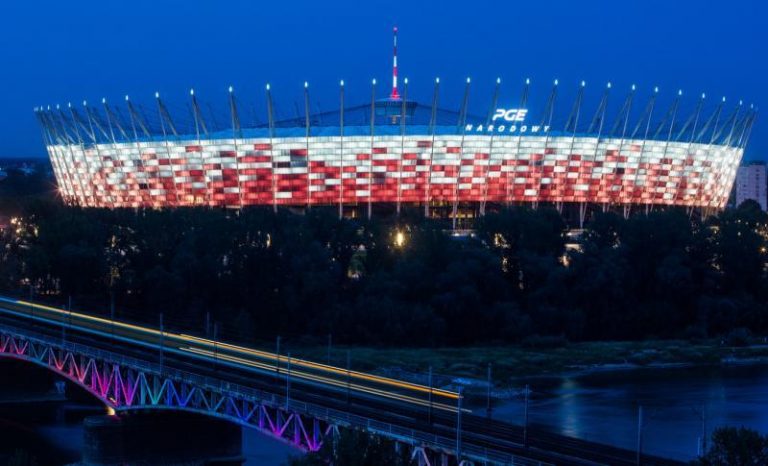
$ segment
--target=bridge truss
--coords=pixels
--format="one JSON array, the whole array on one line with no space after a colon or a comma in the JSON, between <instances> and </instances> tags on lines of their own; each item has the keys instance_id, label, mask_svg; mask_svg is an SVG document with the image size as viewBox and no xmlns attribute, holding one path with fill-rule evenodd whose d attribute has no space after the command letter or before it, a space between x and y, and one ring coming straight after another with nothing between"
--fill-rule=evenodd
<instances>
[{"instance_id":1,"label":"bridge truss","mask_svg":"<svg viewBox=\"0 0 768 466\"><path fill-rule=\"evenodd\" d=\"M51 337L5 327L0 330L0 356L29 362L48 369L86 390L116 412L136 410L170 410L192 412L227 420L288 443L305 452L316 452L327 442L337 438L340 427L358 429L396 441L398 449L402 444L411 448L411 459L421 466L441 465L504 464L543 466L545 463L465 445L461 452L461 460L457 461L456 440L428 434L306 403L251 388L181 371L158 364L136 359Z\"/></svg>"}]
</instances>

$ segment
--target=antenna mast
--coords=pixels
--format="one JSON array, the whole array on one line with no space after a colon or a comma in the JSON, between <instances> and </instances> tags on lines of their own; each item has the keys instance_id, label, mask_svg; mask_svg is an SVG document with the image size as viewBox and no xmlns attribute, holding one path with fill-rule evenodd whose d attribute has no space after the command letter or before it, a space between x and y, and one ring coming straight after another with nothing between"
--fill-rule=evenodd
<instances>
[{"instance_id":1,"label":"antenna mast","mask_svg":"<svg viewBox=\"0 0 768 466\"><path fill-rule=\"evenodd\" d=\"M397 28L396 25L393 29L393 64L392 87L392 92L389 99L395 100L399 100L400 98L397 87L398 87L398 82L397 75L398 77L397 54Z\"/></svg>"}]
</instances>

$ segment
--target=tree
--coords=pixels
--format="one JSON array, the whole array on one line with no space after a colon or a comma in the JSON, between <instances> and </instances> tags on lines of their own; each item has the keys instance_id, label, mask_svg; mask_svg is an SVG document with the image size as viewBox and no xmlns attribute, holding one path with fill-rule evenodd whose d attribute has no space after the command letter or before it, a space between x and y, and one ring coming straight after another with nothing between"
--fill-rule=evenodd
<instances>
[{"instance_id":1,"label":"tree","mask_svg":"<svg viewBox=\"0 0 768 466\"><path fill-rule=\"evenodd\" d=\"M764 436L754 430L743 427L738 428L732 427L723 427L715 430L712 435L712 443L707 452L698 461L699 466L760 466L768 464L768 436Z\"/></svg>"},{"instance_id":2,"label":"tree","mask_svg":"<svg viewBox=\"0 0 768 466\"><path fill-rule=\"evenodd\" d=\"M409 452L407 448L396 449L394 442L366 432L352 429L343 429L335 443L332 439L327 439L319 452L310 453L301 457L296 457L289 460L287 466L318 466L332 464L339 466L378 466L382 465L403 466L410 464Z\"/></svg>"}]
</instances>

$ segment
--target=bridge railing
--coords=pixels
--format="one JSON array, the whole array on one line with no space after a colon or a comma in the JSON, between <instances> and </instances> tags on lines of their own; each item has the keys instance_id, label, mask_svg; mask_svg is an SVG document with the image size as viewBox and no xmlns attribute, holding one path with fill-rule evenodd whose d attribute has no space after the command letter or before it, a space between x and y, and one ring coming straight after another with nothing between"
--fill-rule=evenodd
<instances>
[{"instance_id":1,"label":"bridge railing","mask_svg":"<svg viewBox=\"0 0 768 466\"><path fill-rule=\"evenodd\" d=\"M284 396L202 375L191 373L156 363L68 341L11 326L4 325L5 331L19 336L101 361L155 374L180 382L241 398L247 398L271 407L301 414L335 424L364 430L415 446L427 446L429 449L455 455L458 446L455 439L406 428L310 403L288 399ZM469 444L462 444L462 456L479 461L526 466L544 466L549 464L501 452L487 449ZM523 447L522 445L509 442L511 446Z\"/></svg>"}]
</instances>

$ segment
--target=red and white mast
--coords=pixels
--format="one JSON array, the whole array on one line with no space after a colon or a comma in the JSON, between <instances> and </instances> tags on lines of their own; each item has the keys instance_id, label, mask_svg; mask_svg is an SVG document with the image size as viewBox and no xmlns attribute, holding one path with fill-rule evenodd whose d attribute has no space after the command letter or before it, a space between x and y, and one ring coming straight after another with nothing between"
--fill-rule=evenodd
<instances>
[{"instance_id":1,"label":"red and white mast","mask_svg":"<svg viewBox=\"0 0 768 466\"><path fill-rule=\"evenodd\" d=\"M399 100L400 98L397 87L398 83L397 78L397 69L398 71L397 62L397 29L396 25L393 29L393 65L392 88L392 92L390 98L394 100Z\"/></svg>"}]
</instances>

